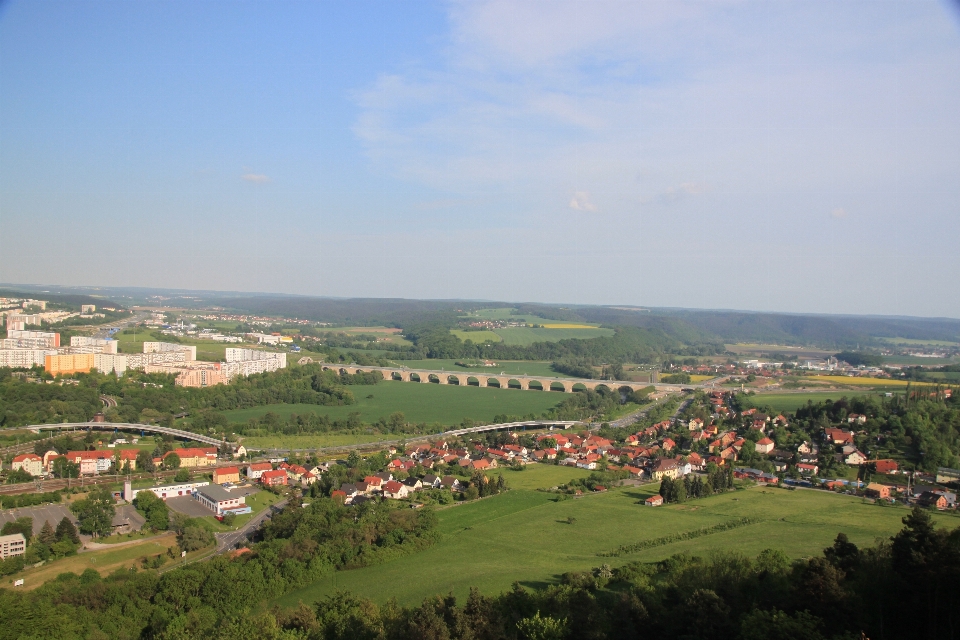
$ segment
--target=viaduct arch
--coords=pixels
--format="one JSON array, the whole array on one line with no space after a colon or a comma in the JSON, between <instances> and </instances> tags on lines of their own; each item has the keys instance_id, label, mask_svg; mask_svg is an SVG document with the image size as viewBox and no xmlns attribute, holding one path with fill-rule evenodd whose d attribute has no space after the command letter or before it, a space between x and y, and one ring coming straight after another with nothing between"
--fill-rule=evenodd
<instances>
[{"instance_id":1,"label":"viaduct arch","mask_svg":"<svg viewBox=\"0 0 960 640\"><path fill-rule=\"evenodd\" d=\"M630 392L652 387L660 391L679 391L704 387L705 385L686 384L640 383L628 381L615 381L518 375L488 374L477 372L455 372L385 367L365 367L354 365L325 365L323 369L347 374L379 372L386 381L397 380L407 382L431 383L444 385L514 388L518 385L521 390L539 390L543 392L557 392L572 393L579 390L596 390L601 387L614 391ZM515 386L510 387L511 380Z\"/></svg>"}]
</instances>

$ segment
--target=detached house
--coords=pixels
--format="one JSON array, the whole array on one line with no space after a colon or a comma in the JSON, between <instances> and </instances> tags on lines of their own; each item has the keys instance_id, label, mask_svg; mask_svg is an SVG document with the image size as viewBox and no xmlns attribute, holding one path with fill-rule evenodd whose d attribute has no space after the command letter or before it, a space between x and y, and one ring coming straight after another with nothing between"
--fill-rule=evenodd
<instances>
[{"instance_id":1,"label":"detached house","mask_svg":"<svg viewBox=\"0 0 960 640\"><path fill-rule=\"evenodd\" d=\"M769 437L765 437L756 442L755 448L757 452L765 455L769 453L774 450L775 444Z\"/></svg>"}]
</instances>

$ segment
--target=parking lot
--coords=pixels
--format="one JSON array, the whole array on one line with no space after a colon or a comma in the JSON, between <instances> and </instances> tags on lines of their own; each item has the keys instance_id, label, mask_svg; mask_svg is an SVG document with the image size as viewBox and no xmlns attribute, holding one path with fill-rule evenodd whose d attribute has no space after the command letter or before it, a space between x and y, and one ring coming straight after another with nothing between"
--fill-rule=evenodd
<instances>
[{"instance_id":1,"label":"parking lot","mask_svg":"<svg viewBox=\"0 0 960 640\"><path fill-rule=\"evenodd\" d=\"M193 517L201 517L214 515L213 511L205 507L196 499L191 496L179 496L166 499L166 503L171 510Z\"/></svg>"},{"instance_id":2,"label":"parking lot","mask_svg":"<svg viewBox=\"0 0 960 640\"><path fill-rule=\"evenodd\" d=\"M5 509L0 512L0 527L7 522L15 521L19 517L29 517L33 518L33 534L38 535L45 521L49 521L51 525L55 528L62 518L67 517L76 525L78 521L65 504L50 504L48 505L10 509Z\"/></svg>"},{"instance_id":3,"label":"parking lot","mask_svg":"<svg viewBox=\"0 0 960 640\"><path fill-rule=\"evenodd\" d=\"M66 504L52 504L48 505L20 508L0 511L0 526L9 521L14 521L20 517L33 517L33 534L38 535L45 521L49 521L54 528L58 525L62 518L66 517L76 525L78 521ZM114 525L127 524L130 530L139 530L145 522L144 517L131 505L118 505L113 520Z\"/></svg>"}]
</instances>

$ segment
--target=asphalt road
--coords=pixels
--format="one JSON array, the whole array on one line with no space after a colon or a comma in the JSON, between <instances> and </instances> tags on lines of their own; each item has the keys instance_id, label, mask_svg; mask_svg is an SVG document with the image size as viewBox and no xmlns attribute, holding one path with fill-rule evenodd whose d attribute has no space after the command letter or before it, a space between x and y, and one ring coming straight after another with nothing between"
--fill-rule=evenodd
<instances>
[{"instance_id":1,"label":"asphalt road","mask_svg":"<svg viewBox=\"0 0 960 640\"><path fill-rule=\"evenodd\" d=\"M217 542L217 554L223 553L232 550L239 543L248 539L251 534L273 513L273 508L269 508L249 521L237 531L225 533L220 533L216 534ZM285 499L272 506L275 508L283 508L289 500Z\"/></svg>"}]
</instances>

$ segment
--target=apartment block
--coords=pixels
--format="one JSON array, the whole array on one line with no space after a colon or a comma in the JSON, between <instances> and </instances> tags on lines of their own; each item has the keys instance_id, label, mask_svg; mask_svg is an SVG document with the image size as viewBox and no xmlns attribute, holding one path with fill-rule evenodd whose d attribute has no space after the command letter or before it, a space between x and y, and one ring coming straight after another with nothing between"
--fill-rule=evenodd
<instances>
[{"instance_id":1,"label":"apartment block","mask_svg":"<svg viewBox=\"0 0 960 640\"><path fill-rule=\"evenodd\" d=\"M196 346L177 344L178 343L155 342L143 342L143 350L144 354L155 353L178 352L185 352L189 354L187 360L196 361Z\"/></svg>"}]
</instances>

